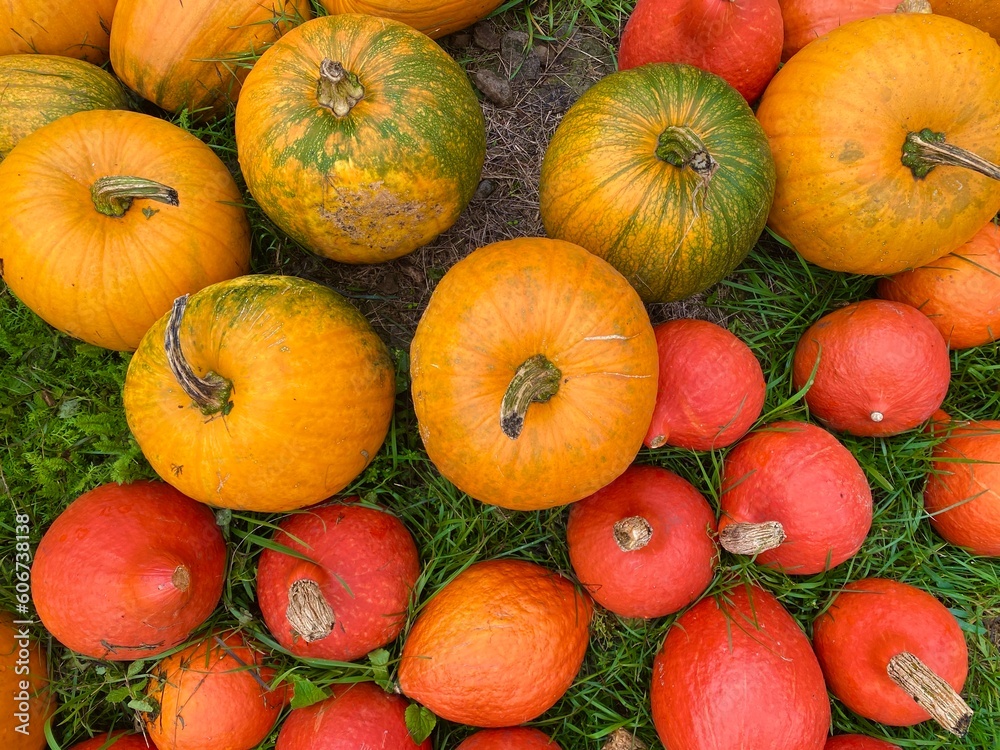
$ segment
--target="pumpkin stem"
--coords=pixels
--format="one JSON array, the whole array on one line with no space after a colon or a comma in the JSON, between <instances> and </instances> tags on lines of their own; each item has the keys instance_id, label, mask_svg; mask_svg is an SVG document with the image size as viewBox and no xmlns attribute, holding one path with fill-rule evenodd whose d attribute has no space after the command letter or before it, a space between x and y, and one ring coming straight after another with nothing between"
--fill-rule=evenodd
<instances>
[{"instance_id":1,"label":"pumpkin stem","mask_svg":"<svg viewBox=\"0 0 1000 750\"><path fill-rule=\"evenodd\" d=\"M620 728L612 732L600 750L647 750L647 745L624 728Z\"/></svg>"},{"instance_id":2,"label":"pumpkin stem","mask_svg":"<svg viewBox=\"0 0 1000 750\"><path fill-rule=\"evenodd\" d=\"M902 164L910 169L916 179L925 178L937 165L964 167L996 180L1000 180L1000 167L965 149L945 143L945 134L926 129L908 133L902 148Z\"/></svg>"},{"instance_id":3,"label":"pumpkin stem","mask_svg":"<svg viewBox=\"0 0 1000 750\"><path fill-rule=\"evenodd\" d=\"M518 438L523 428L527 409L532 402L544 403L557 393L562 375L561 371L542 354L538 354L525 361L518 369L513 377L501 402L500 423L503 433L512 440Z\"/></svg>"},{"instance_id":4,"label":"pumpkin stem","mask_svg":"<svg viewBox=\"0 0 1000 750\"><path fill-rule=\"evenodd\" d=\"M776 521L760 523L735 523L725 526L719 534L720 543L728 552L735 554L753 556L778 547L783 543L786 537L782 524Z\"/></svg>"},{"instance_id":5,"label":"pumpkin stem","mask_svg":"<svg viewBox=\"0 0 1000 750\"><path fill-rule=\"evenodd\" d=\"M183 295L174 301L167 323L164 338L164 347L168 364L175 379L184 391L207 417L216 414L228 415L233 405L229 398L232 391L232 382L211 371L203 379L197 376L183 355L179 337L179 331L189 295Z\"/></svg>"},{"instance_id":6,"label":"pumpkin stem","mask_svg":"<svg viewBox=\"0 0 1000 750\"><path fill-rule=\"evenodd\" d=\"M618 547L624 552L634 551L644 548L649 542L654 531L646 519L640 516L633 516L618 520L614 525L613 532Z\"/></svg>"},{"instance_id":7,"label":"pumpkin stem","mask_svg":"<svg viewBox=\"0 0 1000 750\"><path fill-rule=\"evenodd\" d=\"M655 152L656 157L680 169L689 167L707 183L718 167L718 163L707 150L703 142L695 132L686 126L669 126L660 134Z\"/></svg>"},{"instance_id":8,"label":"pumpkin stem","mask_svg":"<svg viewBox=\"0 0 1000 750\"><path fill-rule=\"evenodd\" d=\"M932 8L929 0L902 0L896 8L894 12L901 13L923 13L928 14L932 13Z\"/></svg>"},{"instance_id":9,"label":"pumpkin stem","mask_svg":"<svg viewBox=\"0 0 1000 750\"><path fill-rule=\"evenodd\" d=\"M183 565L179 565L175 569L172 575L171 582L176 589L182 592L186 592L190 585L190 573L187 567Z\"/></svg>"},{"instance_id":10,"label":"pumpkin stem","mask_svg":"<svg viewBox=\"0 0 1000 750\"><path fill-rule=\"evenodd\" d=\"M317 100L320 105L334 112L337 117L345 117L357 103L364 97L365 91L359 80L358 76L346 70L341 63L325 57L320 66L320 75L317 88Z\"/></svg>"},{"instance_id":11,"label":"pumpkin stem","mask_svg":"<svg viewBox=\"0 0 1000 750\"><path fill-rule=\"evenodd\" d=\"M148 199L174 206L179 206L178 194L175 189L157 182L142 178L116 175L98 178L91 187L91 197L97 211L104 215L117 218L124 216L134 199Z\"/></svg>"},{"instance_id":12,"label":"pumpkin stem","mask_svg":"<svg viewBox=\"0 0 1000 750\"><path fill-rule=\"evenodd\" d=\"M308 579L301 579L293 582L288 591L289 601L286 611L286 617L294 632L310 643L326 637L332 631L335 620L333 611L323 595L318 583Z\"/></svg>"},{"instance_id":13,"label":"pumpkin stem","mask_svg":"<svg viewBox=\"0 0 1000 750\"><path fill-rule=\"evenodd\" d=\"M887 672L891 679L923 708L943 727L950 732L960 737L965 735L971 722L974 712L949 683L929 669L920 659L910 652L902 652L892 657L887 666Z\"/></svg>"}]
</instances>

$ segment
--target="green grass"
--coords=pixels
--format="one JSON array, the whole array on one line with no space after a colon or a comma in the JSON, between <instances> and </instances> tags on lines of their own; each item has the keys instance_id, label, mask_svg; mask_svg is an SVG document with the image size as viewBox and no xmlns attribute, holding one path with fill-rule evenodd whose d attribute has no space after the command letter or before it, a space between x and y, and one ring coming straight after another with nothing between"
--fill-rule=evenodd
<instances>
[{"instance_id":1,"label":"green grass","mask_svg":"<svg viewBox=\"0 0 1000 750\"><path fill-rule=\"evenodd\" d=\"M52 520L77 495L102 483L154 477L125 424L120 393L130 355L104 351L55 333L2 288L0 292L0 544L0 608L14 609L14 514L30 516L33 548ZM934 593L959 618L969 647L970 671L964 695L977 714L967 737L958 741L929 724L893 730L859 718L834 701L833 730L884 736L904 748L995 748L1000 720L1000 650L990 641L989 620L1000 615L1000 564L947 545L931 531L921 507L921 493L935 438L916 431L885 440L840 436L868 474L876 501L872 531L859 555L829 573L794 579L725 554L708 596L740 581L754 581L774 592L807 631L843 583L867 576L883 576L907 582ZM566 508L523 514L485 506L461 493L437 473L421 447L409 394L406 350L393 350L400 387L391 432L380 454L348 490L399 515L416 539L424 566L410 613L410 621L430 595L472 562L499 557L529 559L571 575L565 544ZM873 279L827 272L807 264L766 235L747 261L715 290L706 303L726 315L727 326L749 344L763 366L769 392L762 422L809 417L789 378L792 349L805 328L828 310L872 294ZM621 726L658 748L648 702L652 660L675 617L646 621L624 620L599 609L592 627L591 646L577 681L557 705L533 723L569 750L599 747L602 739ZM66 747L103 729L131 726L153 661L111 663L75 655L36 629L49 652L54 689L62 706L52 725L53 747ZM254 594L256 560L280 516L248 513L219 513L231 554L223 602L199 633L218 627L240 627L273 650L272 662L289 681L307 680L321 689L338 682L385 678L387 668L367 661L343 666L298 660L281 653L263 628ZM952 353L953 382L944 406L954 416L971 419L1000 418L1000 345ZM616 0L529 5L515 0L506 9L505 22L544 40L555 38L557 29L576 24L597 25L614 37L630 5ZM700 453L668 448L641 452L637 461L666 467L691 481L716 506L723 451ZM284 272L301 262L302 252L276 229L247 198L254 234L254 272ZM230 115L204 127L174 119L210 144L240 180ZM471 730L440 721L433 735L435 748L450 750ZM403 638L389 646L388 677L392 678ZM273 748L276 731L260 748Z\"/></svg>"}]
</instances>

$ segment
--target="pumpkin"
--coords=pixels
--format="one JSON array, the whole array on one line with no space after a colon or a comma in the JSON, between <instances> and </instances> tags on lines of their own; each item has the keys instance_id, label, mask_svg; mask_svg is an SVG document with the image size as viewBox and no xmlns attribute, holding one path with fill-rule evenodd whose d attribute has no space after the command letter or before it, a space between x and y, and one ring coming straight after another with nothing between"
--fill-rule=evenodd
<instances>
[{"instance_id":1,"label":"pumpkin","mask_svg":"<svg viewBox=\"0 0 1000 750\"><path fill-rule=\"evenodd\" d=\"M126 734L123 730L101 734L72 746L68 750L155 750L154 746L141 734Z\"/></svg>"},{"instance_id":2,"label":"pumpkin","mask_svg":"<svg viewBox=\"0 0 1000 750\"><path fill-rule=\"evenodd\" d=\"M959 736L965 735L973 713L958 694L964 684L968 667L967 647L959 623L947 608L930 594L910 585L886 579L869 578L847 583L813 624L814 646L831 693L852 711L871 720L892 726L910 726L934 717L945 729Z\"/></svg>"},{"instance_id":3,"label":"pumpkin","mask_svg":"<svg viewBox=\"0 0 1000 750\"><path fill-rule=\"evenodd\" d=\"M501 4L501 0L400 0L319 0L320 4L331 14L358 13L387 18L403 22L422 32L434 40L469 26L489 15Z\"/></svg>"},{"instance_id":4,"label":"pumpkin","mask_svg":"<svg viewBox=\"0 0 1000 750\"><path fill-rule=\"evenodd\" d=\"M421 569L415 543L403 523L386 512L347 502L322 506L283 519L273 539L276 546L265 549L260 556L257 575L257 596L266 625L281 646L300 657L345 661L352 661L394 640L402 630L410 597ZM278 549L286 548L310 559L295 558Z\"/></svg>"},{"instance_id":5,"label":"pumpkin","mask_svg":"<svg viewBox=\"0 0 1000 750\"><path fill-rule=\"evenodd\" d=\"M104 70L82 60L52 55L26 54L0 55L0 78L3 82L3 107L0 111L0 161L25 136L60 117L80 111L96 109L128 109L129 103L124 91L116 79Z\"/></svg>"},{"instance_id":6,"label":"pumpkin","mask_svg":"<svg viewBox=\"0 0 1000 750\"><path fill-rule=\"evenodd\" d=\"M929 0L778 0L781 7L784 31L781 61L786 62L800 49L810 42L837 27L853 21L872 17L879 14L897 12L931 12Z\"/></svg>"},{"instance_id":7,"label":"pumpkin","mask_svg":"<svg viewBox=\"0 0 1000 750\"><path fill-rule=\"evenodd\" d=\"M901 750L898 746L882 740L861 735L851 734L833 736L828 740L824 750Z\"/></svg>"},{"instance_id":8,"label":"pumpkin","mask_svg":"<svg viewBox=\"0 0 1000 750\"><path fill-rule=\"evenodd\" d=\"M65 333L95 345L118 350L134 350L147 329L169 310L175 297L248 272L250 252L249 228L240 192L222 161L198 138L158 118L127 111L85 111L59 118L23 139L0 166L0 270L12 292L46 322Z\"/></svg>"},{"instance_id":9,"label":"pumpkin","mask_svg":"<svg viewBox=\"0 0 1000 750\"><path fill-rule=\"evenodd\" d=\"M625 70L652 62L686 63L720 76L750 102L755 102L777 70L781 55L783 32L782 14L779 0L743 0L738 3L733 0L638 0L624 28L618 58L618 70Z\"/></svg>"},{"instance_id":10,"label":"pumpkin","mask_svg":"<svg viewBox=\"0 0 1000 750\"><path fill-rule=\"evenodd\" d=\"M112 20L118 0L0 0L0 56L21 53L33 53L81 58L98 66L108 59L109 36Z\"/></svg>"},{"instance_id":11,"label":"pumpkin","mask_svg":"<svg viewBox=\"0 0 1000 750\"><path fill-rule=\"evenodd\" d=\"M417 745L408 732L405 715L408 702L400 696L388 693L370 681L351 684L332 685L330 697L306 707L292 710L282 725L274 750L356 750L360 748L383 748L391 750L431 750L432 742L428 739Z\"/></svg>"},{"instance_id":12,"label":"pumpkin","mask_svg":"<svg viewBox=\"0 0 1000 750\"><path fill-rule=\"evenodd\" d=\"M760 364L747 345L726 329L708 321L691 319L676 319L654 326L659 360L658 394L652 420L644 442L651 449L669 445L696 450L708 450L727 447L741 438L759 417L765 400L766 386Z\"/></svg>"},{"instance_id":13,"label":"pumpkin","mask_svg":"<svg viewBox=\"0 0 1000 750\"><path fill-rule=\"evenodd\" d=\"M927 264L966 243L1000 208L1000 145L994 124L1000 120L1000 46L988 35L953 19L931 14L883 14L837 28L799 51L775 76L761 100L756 115L768 137L777 172L777 186L767 223L807 260L824 268L858 274L890 274Z\"/></svg>"},{"instance_id":14,"label":"pumpkin","mask_svg":"<svg viewBox=\"0 0 1000 750\"><path fill-rule=\"evenodd\" d=\"M110 660L133 660L157 655L185 641L193 630L208 618L221 598L226 569L226 547L214 516L208 509L163 483L142 481L126 485L106 484L81 495L58 516L39 542L31 572L32 595L39 617L47 630L65 646L85 655ZM82 570L88 571L82 586L80 575Z\"/></svg>"},{"instance_id":15,"label":"pumpkin","mask_svg":"<svg viewBox=\"0 0 1000 750\"><path fill-rule=\"evenodd\" d=\"M475 732L458 745L455 750L561 750L561 747L540 730L527 727L488 729Z\"/></svg>"},{"instance_id":16,"label":"pumpkin","mask_svg":"<svg viewBox=\"0 0 1000 750\"><path fill-rule=\"evenodd\" d=\"M704 497L686 480L662 468L633 465L607 486L571 506L566 531L569 556L576 576L599 604L622 617L659 617L674 613L691 603L707 589L713 579L718 555L713 538L716 527L714 512Z\"/></svg>"},{"instance_id":17,"label":"pumpkin","mask_svg":"<svg viewBox=\"0 0 1000 750\"><path fill-rule=\"evenodd\" d=\"M654 660L650 699L653 721L663 746L688 750L742 750L746 748L794 748L798 750L823 750L830 721L830 706L821 670L806 636L773 595L748 583L698 603L675 620Z\"/></svg>"},{"instance_id":18,"label":"pumpkin","mask_svg":"<svg viewBox=\"0 0 1000 750\"><path fill-rule=\"evenodd\" d=\"M948 542L965 548L977 555L1000 557L1000 420L987 420L937 429L946 438L934 448L932 468L924 490L924 506L934 530Z\"/></svg>"},{"instance_id":19,"label":"pumpkin","mask_svg":"<svg viewBox=\"0 0 1000 750\"><path fill-rule=\"evenodd\" d=\"M988 33L996 40L1000 41L1000 6L990 0L931 0L931 4L934 13L954 18L978 28Z\"/></svg>"},{"instance_id":20,"label":"pumpkin","mask_svg":"<svg viewBox=\"0 0 1000 750\"><path fill-rule=\"evenodd\" d=\"M612 267L574 244L542 238L524 238L496 243L476 250L449 269L435 289L411 341L410 368L414 406L423 445L436 468L462 491L485 503L520 510L533 510L567 504L588 496L624 472L640 449L655 402L657 358L652 326L639 297Z\"/></svg>"},{"instance_id":21,"label":"pumpkin","mask_svg":"<svg viewBox=\"0 0 1000 750\"><path fill-rule=\"evenodd\" d=\"M145 732L159 750L251 750L267 737L289 697L284 685L272 686L276 670L262 665L261 655L237 632L220 633L212 632L205 638L161 660L150 669L150 679L145 691L157 708L151 713L139 713Z\"/></svg>"},{"instance_id":22,"label":"pumpkin","mask_svg":"<svg viewBox=\"0 0 1000 750\"><path fill-rule=\"evenodd\" d=\"M544 154L540 179L540 212L547 236L577 243L610 263L626 277L646 302L677 301L703 290L725 277L747 256L763 228L774 187L773 165L765 137L746 102L722 79L691 66L660 63L608 75L584 93L564 116Z\"/></svg>"},{"instance_id":23,"label":"pumpkin","mask_svg":"<svg viewBox=\"0 0 1000 750\"><path fill-rule=\"evenodd\" d=\"M317 283L294 277L260 275L243 277L211 286L177 302L147 333L129 364L122 396L127 422L147 460L162 478L198 501L221 507L263 511L289 510L314 504L336 493L361 473L381 447L391 421L395 390L394 368L387 350L366 319L341 295Z\"/></svg>"},{"instance_id":24,"label":"pumpkin","mask_svg":"<svg viewBox=\"0 0 1000 750\"><path fill-rule=\"evenodd\" d=\"M941 405L948 390L951 374L947 343L927 317L909 305L881 300L863 300L838 309L822 317L804 332L795 349L792 366L793 385L797 391L812 382L804 398L812 414L831 429L861 436L890 436L915 428L930 418Z\"/></svg>"},{"instance_id":25,"label":"pumpkin","mask_svg":"<svg viewBox=\"0 0 1000 750\"><path fill-rule=\"evenodd\" d=\"M295 28L265 52L247 78L237 107L235 126L239 160L250 193L279 228L314 253L346 263L375 263L402 256L425 244L452 225L476 191L485 155L485 126L482 112L465 71L432 40L403 23L362 15L345 14L318 18Z\"/></svg>"},{"instance_id":26,"label":"pumpkin","mask_svg":"<svg viewBox=\"0 0 1000 750\"><path fill-rule=\"evenodd\" d=\"M48 690L48 674L45 654L38 638L43 634L29 618L0 610L0 698L4 703L5 714L0 724L0 744L6 750L44 750L48 746L43 730L45 722L56 712L55 696ZM25 602L28 602L26 581L20 579L20 570L28 571L23 562L30 559L27 527L23 524L15 527L17 541L14 562L17 567L13 578L18 581L13 588L23 590ZM22 519L26 516L15 515L15 519Z\"/></svg>"},{"instance_id":27,"label":"pumpkin","mask_svg":"<svg viewBox=\"0 0 1000 750\"><path fill-rule=\"evenodd\" d=\"M124 83L150 101L171 113L186 109L201 117L217 114L238 100L241 83L258 55L294 25L313 16L308 0L186 0L182 3L157 0L118 0L115 25L110 38L110 58L115 71Z\"/></svg>"},{"instance_id":28,"label":"pumpkin","mask_svg":"<svg viewBox=\"0 0 1000 750\"><path fill-rule=\"evenodd\" d=\"M877 288L878 297L911 305L927 315L945 339L951 349L962 349L987 344L1000 338L1000 227L990 221L966 243L952 253L919 268L879 280Z\"/></svg>"},{"instance_id":29,"label":"pumpkin","mask_svg":"<svg viewBox=\"0 0 1000 750\"><path fill-rule=\"evenodd\" d=\"M530 721L554 705L569 688L581 666L588 642L588 627L594 610L589 597L560 575L528 561L503 559L473 563L444 586L423 606L405 640L397 677L403 694L419 702L443 719L478 727L507 727Z\"/></svg>"},{"instance_id":30,"label":"pumpkin","mask_svg":"<svg viewBox=\"0 0 1000 750\"><path fill-rule=\"evenodd\" d=\"M830 433L810 423L787 421L773 423L741 440L726 456L723 462L721 493L720 544L734 554L755 555L757 562L793 575L809 575L825 571L841 564L859 551L871 526L873 499L866 475L851 452Z\"/></svg>"}]
</instances>

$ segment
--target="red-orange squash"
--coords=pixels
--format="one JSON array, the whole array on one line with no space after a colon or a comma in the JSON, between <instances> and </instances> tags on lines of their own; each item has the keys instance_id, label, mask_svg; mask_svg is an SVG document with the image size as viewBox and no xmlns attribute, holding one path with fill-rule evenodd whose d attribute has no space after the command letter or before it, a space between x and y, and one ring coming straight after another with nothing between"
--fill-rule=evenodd
<instances>
[{"instance_id":1,"label":"red-orange squash","mask_svg":"<svg viewBox=\"0 0 1000 750\"><path fill-rule=\"evenodd\" d=\"M225 576L226 547L212 512L164 483L143 481L125 485L105 484L78 497L56 518L39 543L32 568L32 597L40 619L48 631L66 646L84 655L111 660L130 660L155 656L183 642L213 611L220 599Z\"/></svg>"},{"instance_id":2,"label":"red-orange squash","mask_svg":"<svg viewBox=\"0 0 1000 750\"><path fill-rule=\"evenodd\" d=\"M793 359L793 384L798 391L813 381L804 398L812 415L833 430L864 436L890 436L915 428L927 420L941 405L950 385L951 369L947 343L927 317L910 305L882 300L864 300L838 309L824 316L805 331L797 344Z\"/></svg>"},{"instance_id":3,"label":"red-orange squash","mask_svg":"<svg viewBox=\"0 0 1000 750\"><path fill-rule=\"evenodd\" d=\"M437 469L461 490L486 503L519 510L533 510L571 503L596 491L624 472L640 449L656 398L657 355L653 330L640 299L624 278L605 262L571 243L541 238L524 238L496 243L474 251L450 269L437 286L418 325L411 347L412 394L422 442Z\"/></svg>"},{"instance_id":4,"label":"red-orange squash","mask_svg":"<svg viewBox=\"0 0 1000 750\"><path fill-rule=\"evenodd\" d=\"M561 750L560 745L552 740L542 730L526 727L489 729L479 731L471 735L458 745L456 750Z\"/></svg>"},{"instance_id":5,"label":"red-orange squash","mask_svg":"<svg viewBox=\"0 0 1000 750\"><path fill-rule=\"evenodd\" d=\"M1000 338L1000 227L990 221L973 238L952 253L917 269L881 279L877 287L879 297L912 305L928 316L953 350L984 345Z\"/></svg>"},{"instance_id":6,"label":"red-orange squash","mask_svg":"<svg viewBox=\"0 0 1000 750\"><path fill-rule=\"evenodd\" d=\"M488 15L500 5L502 0L318 0L330 14L357 13L393 19L410 25L433 39L437 39L458 30L470 26Z\"/></svg>"},{"instance_id":7,"label":"red-orange squash","mask_svg":"<svg viewBox=\"0 0 1000 750\"><path fill-rule=\"evenodd\" d=\"M968 668L968 651L960 625L948 609L930 594L910 585L886 579L870 578L847 584L813 625L814 646L831 693L856 714L892 726L910 726L934 717L948 730L959 735L964 734L973 715L958 694L964 685Z\"/></svg>"},{"instance_id":8,"label":"red-orange squash","mask_svg":"<svg viewBox=\"0 0 1000 750\"><path fill-rule=\"evenodd\" d=\"M291 510L315 504L340 491L370 463L386 438L394 404L395 376L388 350L362 315L348 301L328 287L296 277L256 275L215 284L179 301L147 333L129 364L123 394L126 419L140 447L157 474L190 497L214 506L263 511Z\"/></svg>"},{"instance_id":9,"label":"red-orange squash","mask_svg":"<svg viewBox=\"0 0 1000 750\"><path fill-rule=\"evenodd\" d=\"M1000 421L988 420L959 426L940 428L938 434L945 435L945 440L934 448L932 468L924 491L924 505L933 528L945 539L978 555L1000 557Z\"/></svg>"},{"instance_id":10,"label":"red-orange squash","mask_svg":"<svg viewBox=\"0 0 1000 750\"><path fill-rule=\"evenodd\" d=\"M726 329L708 321L691 319L677 319L654 326L659 359L658 393L651 423L643 443L652 449L667 445L699 450L709 450L727 447L740 439L760 416L766 394L766 385L760 364L747 345Z\"/></svg>"},{"instance_id":11,"label":"red-orange squash","mask_svg":"<svg viewBox=\"0 0 1000 750\"><path fill-rule=\"evenodd\" d=\"M272 685L276 670L263 665L261 654L237 632L222 633L212 632L206 638L163 659L151 668L146 694L155 701L157 708L153 713L139 714L148 735L159 750L251 750L264 740L270 732L289 696L284 684Z\"/></svg>"},{"instance_id":12,"label":"red-orange squash","mask_svg":"<svg viewBox=\"0 0 1000 750\"><path fill-rule=\"evenodd\" d=\"M392 750L432 750L430 738L417 745L408 732L405 715L408 702L403 697L389 693L369 681L360 683L332 686L330 698L303 708L294 709L282 725L274 750L357 750L366 748Z\"/></svg>"},{"instance_id":13,"label":"red-orange squash","mask_svg":"<svg viewBox=\"0 0 1000 750\"><path fill-rule=\"evenodd\" d=\"M0 161L24 137L60 117L80 111L96 109L128 109L129 103L123 88L113 76L102 69L83 60L53 55L27 54L0 55L0 81L3 87L3 105L0 109Z\"/></svg>"},{"instance_id":14,"label":"red-orange squash","mask_svg":"<svg viewBox=\"0 0 1000 750\"><path fill-rule=\"evenodd\" d=\"M0 699L4 704L4 713L0 719L0 745L6 750L44 750L48 745L43 731L46 720L54 714L56 707L54 695L49 691L46 658L39 639L43 634L37 623L27 617L0 610ZM30 556L27 527L19 522L20 530L13 528L16 537L24 537L24 541L16 541L15 555L10 564L14 566L15 591L24 594L24 600L28 602L26 581L18 574Z\"/></svg>"},{"instance_id":15,"label":"red-orange squash","mask_svg":"<svg viewBox=\"0 0 1000 750\"><path fill-rule=\"evenodd\" d=\"M0 0L0 55L23 53L34 53L74 57L99 65L108 60L109 36L113 17L118 0Z\"/></svg>"},{"instance_id":16,"label":"red-orange squash","mask_svg":"<svg viewBox=\"0 0 1000 750\"><path fill-rule=\"evenodd\" d=\"M171 112L187 109L200 115L217 114L238 100L241 83L258 56L292 26L313 17L308 0L187 0L183 2L163 2L159 0L118 0L115 25L110 38L110 58L115 71L122 81L145 98Z\"/></svg>"},{"instance_id":17,"label":"red-orange squash","mask_svg":"<svg viewBox=\"0 0 1000 750\"><path fill-rule=\"evenodd\" d=\"M725 456L722 473L719 528L721 545L732 553L755 555L757 562L793 575L810 575L830 569L849 559L861 548L872 523L872 494L865 474L852 453L829 432L808 422L775 422L743 439Z\"/></svg>"},{"instance_id":18,"label":"red-orange squash","mask_svg":"<svg viewBox=\"0 0 1000 750\"><path fill-rule=\"evenodd\" d=\"M258 564L257 592L262 614L270 632L283 647L300 657L345 661L355 660L397 638L405 623L407 608L421 568L414 540L400 520L386 512L348 502L326 505L289 516L281 523L273 542L311 559L305 560L270 548L263 550Z\"/></svg>"},{"instance_id":19,"label":"red-orange squash","mask_svg":"<svg viewBox=\"0 0 1000 750\"><path fill-rule=\"evenodd\" d=\"M777 170L777 185L768 220L770 227L793 245L804 258L825 268L859 274L890 274L920 266L953 251L969 240L1000 208L1000 145L995 124L1000 118L1000 45L985 33L953 19L933 14L887 13L836 28L792 57L770 82L756 114L767 135Z\"/></svg>"},{"instance_id":20,"label":"red-orange squash","mask_svg":"<svg viewBox=\"0 0 1000 750\"><path fill-rule=\"evenodd\" d=\"M14 295L52 326L96 346L133 351L148 328L169 310L175 297L248 272L250 251L249 228L239 189L222 161L201 140L164 120L131 111L83 111L59 119L28 135L0 165L0 271Z\"/></svg>"},{"instance_id":21,"label":"red-orange squash","mask_svg":"<svg viewBox=\"0 0 1000 750\"><path fill-rule=\"evenodd\" d=\"M846 735L838 735L830 738L824 748L824 750L901 750L898 746L883 740L861 735L851 734Z\"/></svg>"},{"instance_id":22,"label":"red-orange squash","mask_svg":"<svg viewBox=\"0 0 1000 750\"><path fill-rule=\"evenodd\" d=\"M424 606L408 634L399 664L398 679L403 693L445 719L478 727L507 727L530 721L554 705L571 685L583 662L593 608L590 598L567 579L536 564L519 560L495 560L472 564L443 587Z\"/></svg>"},{"instance_id":23,"label":"red-orange squash","mask_svg":"<svg viewBox=\"0 0 1000 750\"><path fill-rule=\"evenodd\" d=\"M364 15L347 14L317 18L292 30L265 52L247 77L236 112L235 129L239 160L249 191L274 223L303 246L322 256L345 263L376 263L399 257L427 243L454 223L477 189L485 155L485 126L482 111L465 71L429 37L400 22Z\"/></svg>"},{"instance_id":24,"label":"red-orange squash","mask_svg":"<svg viewBox=\"0 0 1000 750\"><path fill-rule=\"evenodd\" d=\"M704 599L679 617L670 629L654 661L650 700L654 724L663 746L688 750L744 750L748 748L776 748L802 750L823 750L830 722L830 705L820 667L806 637L799 626L770 593L751 585L740 586L717 596Z\"/></svg>"},{"instance_id":25,"label":"red-orange squash","mask_svg":"<svg viewBox=\"0 0 1000 750\"><path fill-rule=\"evenodd\" d=\"M662 468L633 465L607 486L571 506L567 523L567 545L572 566L577 577L598 603L620 616L652 618L674 613L694 601L712 583L718 556L714 538L716 524L714 512L704 497L686 480Z\"/></svg>"},{"instance_id":26,"label":"red-orange squash","mask_svg":"<svg viewBox=\"0 0 1000 750\"><path fill-rule=\"evenodd\" d=\"M140 734L126 734L123 730L99 735L70 747L69 750L155 750L155 746L147 738Z\"/></svg>"}]
</instances>

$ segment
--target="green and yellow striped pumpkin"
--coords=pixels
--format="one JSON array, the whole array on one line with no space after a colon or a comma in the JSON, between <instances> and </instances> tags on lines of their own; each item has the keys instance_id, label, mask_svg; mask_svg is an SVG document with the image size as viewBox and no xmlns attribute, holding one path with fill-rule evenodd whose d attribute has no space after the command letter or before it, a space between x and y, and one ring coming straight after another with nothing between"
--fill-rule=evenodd
<instances>
[{"instance_id":1,"label":"green and yellow striped pumpkin","mask_svg":"<svg viewBox=\"0 0 1000 750\"><path fill-rule=\"evenodd\" d=\"M540 189L541 216L548 236L579 244L610 263L630 280L645 302L666 302L682 299L703 290L726 276L744 259L762 232L774 192L775 172L766 137L743 98L721 78L686 64L652 64L610 75L591 87L567 112L548 147L542 165Z\"/></svg>"},{"instance_id":2,"label":"green and yellow striped pumpkin","mask_svg":"<svg viewBox=\"0 0 1000 750\"><path fill-rule=\"evenodd\" d=\"M345 14L314 19L289 32L263 55L247 78L236 111L236 136L239 161L251 194L277 226L314 253L346 263L371 263L391 260L422 246L453 224L477 188L485 153L485 126L481 108L464 71L432 39L399 22L363 15Z\"/></svg>"}]
</instances>

